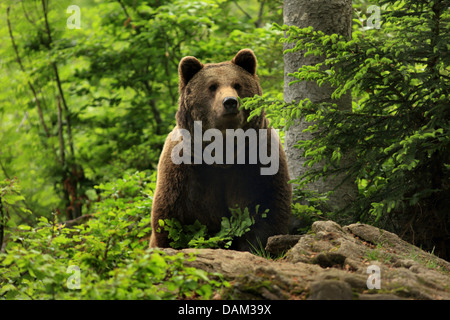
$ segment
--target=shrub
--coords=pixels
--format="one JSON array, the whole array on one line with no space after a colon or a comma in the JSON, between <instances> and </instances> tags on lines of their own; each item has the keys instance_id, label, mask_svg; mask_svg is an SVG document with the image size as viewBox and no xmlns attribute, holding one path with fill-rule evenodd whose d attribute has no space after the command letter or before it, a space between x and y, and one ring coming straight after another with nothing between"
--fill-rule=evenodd
<instances>
[{"instance_id":1,"label":"shrub","mask_svg":"<svg viewBox=\"0 0 450 320\"><path fill-rule=\"evenodd\" d=\"M148 238L150 231L150 214L154 184L154 175L149 177L142 173L137 173L109 183L99 185L101 200L93 207L92 217L86 224L70 227L58 222L57 214L53 214L53 221L41 216L36 226L20 225L16 227L10 226L7 231L7 241L4 252L0 254L0 297L4 299L163 299L192 298L209 299L218 290L227 284L219 275L184 266L185 259L195 259L194 256L185 257L182 253L170 255L162 251L148 248ZM80 287L76 289L76 279L79 275Z\"/></svg>"},{"instance_id":2,"label":"shrub","mask_svg":"<svg viewBox=\"0 0 450 320\"><path fill-rule=\"evenodd\" d=\"M206 226L201 224L197 219L192 225L181 225L181 223L175 219L159 220L160 227L169 232L169 238L173 240L170 244L172 248L183 248L187 247L200 248L230 248L234 239L243 236L246 232L250 231L250 227L255 223L255 216L259 214L259 206L256 206L254 216L250 214L248 207L243 210L236 206L236 208L230 208L230 217L222 217L221 227L220 231L213 235L209 234ZM269 210L268 209L260 215L265 218Z\"/></svg>"},{"instance_id":3,"label":"shrub","mask_svg":"<svg viewBox=\"0 0 450 320\"><path fill-rule=\"evenodd\" d=\"M302 51L305 55L321 55L324 61L315 65L304 65L296 72L288 75L296 79L291 83L311 81L321 84L328 83L335 88L332 98L339 98L351 90L353 101L353 112L342 112L331 102L313 103L307 99L288 104L268 96L256 97L247 101L245 107L254 109L252 113L257 114L265 108L267 115L275 126L288 127L300 118L315 124L306 129L314 135L314 139L298 142L298 147L302 149L310 167L317 163L324 163L319 170L310 169L303 177L293 177L301 188L320 179L344 173L359 184L359 196L341 216L351 216L353 220L374 223L402 235L407 239L430 250L436 245L436 253L443 257L450 257L449 237L450 217L449 213L450 141L450 115L448 105L449 90L448 45L450 38L447 21L449 17L449 12L445 1L406 1L384 0L378 2L382 11L380 29L354 28L351 40L337 34L327 35L310 27L301 29L294 26L275 26L287 35L282 41L296 44L285 52ZM352 153L354 161L344 164L341 157Z\"/></svg>"}]
</instances>

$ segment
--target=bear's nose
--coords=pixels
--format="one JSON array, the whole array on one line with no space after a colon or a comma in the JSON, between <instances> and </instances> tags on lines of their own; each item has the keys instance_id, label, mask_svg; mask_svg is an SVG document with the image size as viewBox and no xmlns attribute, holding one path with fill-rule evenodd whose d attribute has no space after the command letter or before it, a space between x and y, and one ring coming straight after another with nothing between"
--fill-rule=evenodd
<instances>
[{"instance_id":1,"label":"bear's nose","mask_svg":"<svg viewBox=\"0 0 450 320\"><path fill-rule=\"evenodd\" d=\"M225 114L229 114L234 113L234 114L238 113L238 101L236 97L225 97L223 100L223 105L225 109Z\"/></svg>"}]
</instances>

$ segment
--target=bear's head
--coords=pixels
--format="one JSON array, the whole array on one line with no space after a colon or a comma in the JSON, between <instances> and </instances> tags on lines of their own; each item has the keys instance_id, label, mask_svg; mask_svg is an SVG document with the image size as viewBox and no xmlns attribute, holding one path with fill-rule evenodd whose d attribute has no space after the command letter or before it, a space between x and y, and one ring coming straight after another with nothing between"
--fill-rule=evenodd
<instances>
[{"instance_id":1,"label":"bear's head","mask_svg":"<svg viewBox=\"0 0 450 320\"><path fill-rule=\"evenodd\" d=\"M251 122L247 121L250 111L240 108L238 98L252 97L257 94L261 96L262 92L256 72L257 61L252 49L243 49L230 61L213 64L203 64L193 56L184 57L179 63L179 77L180 105L176 116L178 127L187 129L192 133L194 121L202 121L203 130L214 128L221 130L243 128L260 128L263 124L263 116L252 118Z\"/></svg>"}]
</instances>

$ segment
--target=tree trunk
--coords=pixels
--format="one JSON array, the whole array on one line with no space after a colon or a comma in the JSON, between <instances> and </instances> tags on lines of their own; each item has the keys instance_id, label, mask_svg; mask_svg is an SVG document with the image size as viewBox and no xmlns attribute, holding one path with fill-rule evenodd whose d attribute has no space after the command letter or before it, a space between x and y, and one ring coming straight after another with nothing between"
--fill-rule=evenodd
<instances>
[{"instance_id":1,"label":"tree trunk","mask_svg":"<svg viewBox=\"0 0 450 320\"><path fill-rule=\"evenodd\" d=\"M297 26L301 28L311 26L316 30L320 30L327 34L339 34L351 38L352 22L352 0L284 0L284 24ZM339 109L347 112L352 110L351 94L349 93L338 100L331 100L331 94L336 89L325 83L320 87L314 82L301 82L289 86L289 82L295 80L286 74L296 72L302 65L312 65L324 61L323 57L310 55L305 58L302 50L293 53L289 53L284 56L285 67L284 90L284 100L289 103L294 100L297 102L308 97L313 103L324 102L331 102L336 103ZM310 168L302 166L307 159L301 156L303 151L293 146L300 140L309 140L313 138L312 134L301 132L311 124L300 119L295 126L291 126L286 133L286 152L291 178L296 178L304 174ZM341 184L346 175L342 175L334 178L328 178L324 181L320 179L308 185L309 189L320 192L324 192L336 189L327 204L334 209L342 209L355 197L357 190L355 183L349 179ZM340 160L342 165L352 160L347 157ZM292 48L295 44L285 44L284 49ZM320 168L322 164L317 164L314 169Z\"/></svg>"}]
</instances>

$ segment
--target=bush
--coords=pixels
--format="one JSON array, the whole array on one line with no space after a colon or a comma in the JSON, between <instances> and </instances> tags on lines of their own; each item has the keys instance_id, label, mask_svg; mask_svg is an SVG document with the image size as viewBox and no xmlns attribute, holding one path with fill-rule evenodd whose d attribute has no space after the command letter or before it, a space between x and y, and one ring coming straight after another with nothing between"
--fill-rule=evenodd
<instances>
[{"instance_id":1,"label":"bush","mask_svg":"<svg viewBox=\"0 0 450 320\"><path fill-rule=\"evenodd\" d=\"M6 233L7 241L4 252L0 254L0 297L4 299L163 299L192 298L209 299L218 290L227 284L219 275L184 266L185 259L195 259L194 256L185 257L182 253L170 256L162 251L148 248L148 239L150 231L150 214L155 176L148 177L143 173L137 173L111 183L102 184L97 187L102 200L96 204L91 214L92 218L86 224L70 227L58 222L58 217L54 213L52 221L42 216L35 227L24 225L14 227L10 225ZM81 284L77 290L77 276Z\"/></svg>"},{"instance_id":2,"label":"bush","mask_svg":"<svg viewBox=\"0 0 450 320\"><path fill-rule=\"evenodd\" d=\"M230 248L234 239L241 237L250 230L250 228L255 222L255 218L259 213L259 204L255 209L255 216L250 215L248 208L241 209L237 206L234 208L230 208L230 217L222 217L221 226L220 231L213 235L209 234L206 226L201 224L197 219L192 225L182 225L177 219L167 219L159 221L160 227L169 233L169 238L173 240L169 245L174 248L183 248L187 247L198 248ZM265 218L270 209L261 214L261 218Z\"/></svg>"},{"instance_id":3,"label":"bush","mask_svg":"<svg viewBox=\"0 0 450 320\"><path fill-rule=\"evenodd\" d=\"M292 26L276 26L287 34L283 41L296 44L289 52L301 50L307 55L321 55L325 62L314 65L306 65L289 75L297 79L293 82L315 81L319 84L330 83L335 89L332 98L339 98L350 90L353 98L353 112L343 112L338 110L335 104L329 102L313 103L307 99L288 104L268 96L256 97L246 102L246 107L254 109L253 113L258 115L264 107L273 124L288 127L301 117L313 124L307 130L314 134L314 139L298 142L298 147L302 149L310 167L317 163L324 163L319 170L311 170L301 177L294 177L301 188L320 179L342 173L358 182L360 194L351 207L339 214L355 220L378 224L429 250L436 248L435 252L442 257L450 257L449 237L450 219L449 209L450 147L450 115L448 105L449 90L448 49L450 35L446 21L450 17L445 1L402 1L384 0L378 2L382 11L382 24L380 30L363 28L354 29L351 40L337 34L327 35L310 27L302 29ZM351 164L341 162L342 155L353 155Z\"/></svg>"}]
</instances>

